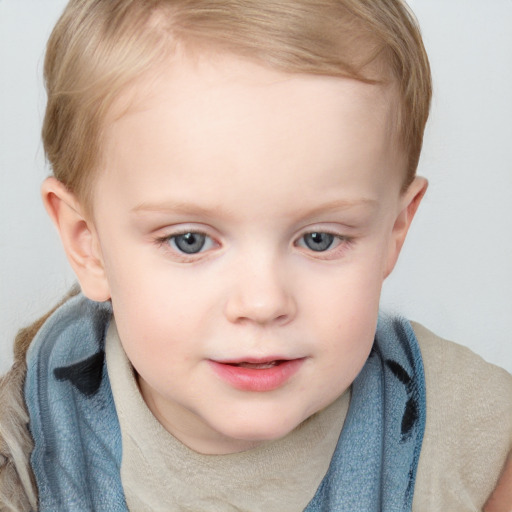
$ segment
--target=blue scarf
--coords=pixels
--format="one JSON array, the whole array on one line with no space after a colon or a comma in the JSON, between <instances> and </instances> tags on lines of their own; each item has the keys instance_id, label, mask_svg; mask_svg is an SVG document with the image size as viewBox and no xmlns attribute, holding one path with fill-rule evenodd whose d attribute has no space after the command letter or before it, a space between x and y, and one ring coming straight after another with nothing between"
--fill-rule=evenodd
<instances>
[{"instance_id":1,"label":"blue scarf","mask_svg":"<svg viewBox=\"0 0 512 512\"><path fill-rule=\"evenodd\" d=\"M39 494L39 510L55 512L114 511L127 511L120 475L122 448L120 429L106 367L104 351L104 340L112 312L109 303L95 303L80 295L65 303L47 321L34 339L27 355L28 366L25 395L35 447L31 459ZM414 333L408 321L380 315L374 344L370 356L353 384L349 411L328 471L305 512L336 511L406 511L411 509L417 467L425 425L425 385L421 355Z\"/></svg>"}]
</instances>

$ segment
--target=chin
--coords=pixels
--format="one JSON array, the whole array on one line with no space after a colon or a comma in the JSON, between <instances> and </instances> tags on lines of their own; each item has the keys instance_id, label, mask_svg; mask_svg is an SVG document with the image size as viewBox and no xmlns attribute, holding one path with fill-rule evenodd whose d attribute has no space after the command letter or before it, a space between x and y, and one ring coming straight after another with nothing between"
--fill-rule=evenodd
<instances>
[{"instance_id":1,"label":"chin","mask_svg":"<svg viewBox=\"0 0 512 512\"><path fill-rule=\"evenodd\" d=\"M305 418L300 417L296 418L292 417L287 418L283 418L282 414L270 414L262 414L251 417L240 418L240 421L232 420L220 430L226 437L245 443L256 445L265 442L273 441L284 437L300 425Z\"/></svg>"}]
</instances>

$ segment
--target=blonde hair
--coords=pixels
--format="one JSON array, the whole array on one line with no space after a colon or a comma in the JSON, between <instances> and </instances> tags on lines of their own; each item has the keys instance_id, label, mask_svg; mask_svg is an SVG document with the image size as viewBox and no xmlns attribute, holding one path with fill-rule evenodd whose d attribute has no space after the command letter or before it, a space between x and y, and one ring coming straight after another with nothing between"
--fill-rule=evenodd
<instances>
[{"instance_id":1,"label":"blonde hair","mask_svg":"<svg viewBox=\"0 0 512 512\"><path fill-rule=\"evenodd\" d=\"M129 84L156 66L165 62L178 45L191 45L231 52L286 72L349 77L369 83L390 82L396 85L399 97L396 132L407 157L407 170L404 182L404 190L415 176L431 99L431 78L428 60L416 21L405 2L397 0L71 0L54 29L48 44L44 69L48 98L43 130L44 147L55 176L87 205L102 153L102 141L107 115L116 99ZM379 76L369 76L370 63L378 63Z\"/></svg>"}]
</instances>

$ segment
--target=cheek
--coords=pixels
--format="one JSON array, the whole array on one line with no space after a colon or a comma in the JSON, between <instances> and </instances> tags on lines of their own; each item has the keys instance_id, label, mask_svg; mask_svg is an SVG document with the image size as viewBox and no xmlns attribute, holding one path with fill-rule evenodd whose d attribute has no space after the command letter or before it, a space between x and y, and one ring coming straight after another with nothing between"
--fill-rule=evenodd
<instances>
[{"instance_id":1,"label":"cheek","mask_svg":"<svg viewBox=\"0 0 512 512\"><path fill-rule=\"evenodd\" d=\"M377 314L383 278L379 257L360 259L355 258L346 265L342 265L338 268L332 267L321 273L317 273L308 280L304 280L302 284L303 291L300 295L305 300L303 308L315 310L320 317L327 319L329 324L339 325L340 328L359 323L358 319L371 317Z\"/></svg>"},{"instance_id":2,"label":"cheek","mask_svg":"<svg viewBox=\"0 0 512 512\"><path fill-rule=\"evenodd\" d=\"M212 327L211 321L219 301L210 288L203 286L202 279L192 279L184 272L176 271L166 265L151 265L146 262L139 262L132 267L123 263L116 267L111 274L113 283L112 288L112 304L120 336L129 351L130 347L143 357L151 357L151 354L144 354L141 346L153 353L167 354L172 352L176 356L197 340L206 337L208 327Z\"/></svg>"},{"instance_id":3,"label":"cheek","mask_svg":"<svg viewBox=\"0 0 512 512\"><path fill-rule=\"evenodd\" d=\"M361 259L337 270L322 278L317 277L315 287L309 287L315 292L307 294L308 300L302 303L302 311L308 311L307 316L309 320L312 334L318 333L321 337L325 352L331 357L333 365L344 365L346 371L350 372L350 366L361 366L365 361L373 342L377 322L381 289L383 280L378 258L369 258L365 260ZM356 368L356 375L360 368Z\"/></svg>"}]
</instances>

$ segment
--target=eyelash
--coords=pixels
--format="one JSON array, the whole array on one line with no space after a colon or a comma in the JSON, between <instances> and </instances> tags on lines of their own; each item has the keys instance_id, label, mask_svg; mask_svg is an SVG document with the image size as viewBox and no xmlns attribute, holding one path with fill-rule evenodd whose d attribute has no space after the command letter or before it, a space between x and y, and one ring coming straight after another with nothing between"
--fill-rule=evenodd
<instances>
[{"instance_id":1,"label":"eyelash","mask_svg":"<svg viewBox=\"0 0 512 512\"><path fill-rule=\"evenodd\" d=\"M316 230L312 230L304 233L292 244L302 249L310 255L322 260L335 259L340 256L344 251L348 250L353 243L353 238L328 231ZM189 234L203 236L214 244L216 244L215 240L205 232L198 230L185 230L155 238L155 245L166 250L172 252L173 256L185 262L192 261L204 253L209 251L209 249L201 250L195 253L187 253L182 251L176 247L171 247L171 241L175 240L181 236ZM336 244L334 248L329 247L323 251L316 251L313 249L299 245L300 241L304 241L305 237L316 234L330 235Z\"/></svg>"}]
</instances>

